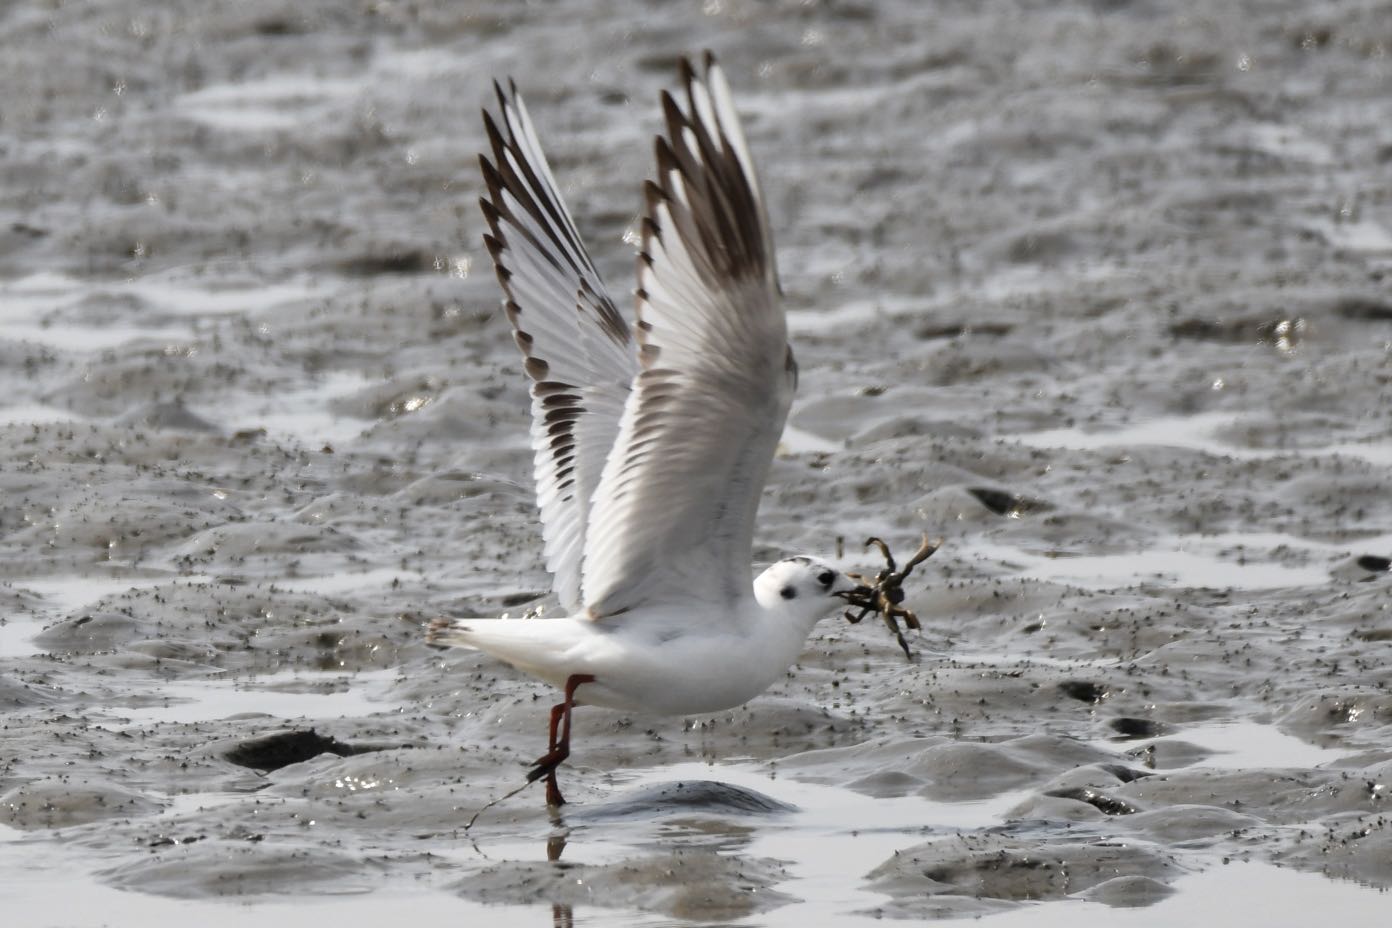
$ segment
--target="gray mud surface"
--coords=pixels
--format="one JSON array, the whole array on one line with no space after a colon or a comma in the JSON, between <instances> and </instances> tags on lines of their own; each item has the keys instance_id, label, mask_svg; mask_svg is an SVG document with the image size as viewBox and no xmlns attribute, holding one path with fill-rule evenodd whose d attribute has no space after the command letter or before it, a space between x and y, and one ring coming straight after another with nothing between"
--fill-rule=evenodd
<instances>
[{"instance_id":1,"label":"gray mud surface","mask_svg":"<svg viewBox=\"0 0 1392 928\"><path fill-rule=\"evenodd\" d=\"M0 901L6 925L217 924L475 919L474 924L694 922L787 925L958 915L1038 925L1190 923L1386 925L1392 851L1392 18L1384 2L867 3L863 2L305 3L111 0L0 5ZM531 789L463 827L542 751L551 692L478 654L427 650L421 630L430 617L525 613L548 604L530 478L525 388L480 237L476 159L491 78L516 77L579 223L616 294L631 287L631 247L661 89L675 84L675 57L711 47L726 65L770 197L802 388L760 512L757 558L846 546L846 567L876 566L857 546L870 533L909 550L923 532L946 540L909 586L924 627L911 665L879 625L826 620L789 676L746 708L682 721L581 710L558 819Z\"/></svg>"}]
</instances>

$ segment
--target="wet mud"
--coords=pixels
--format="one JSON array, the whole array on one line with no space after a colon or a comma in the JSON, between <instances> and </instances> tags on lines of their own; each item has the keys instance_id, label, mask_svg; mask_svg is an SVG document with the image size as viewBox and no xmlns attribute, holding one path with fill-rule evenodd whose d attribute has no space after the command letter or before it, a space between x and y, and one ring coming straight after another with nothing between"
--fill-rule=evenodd
<instances>
[{"instance_id":1,"label":"wet mud","mask_svg":"<svg viewBox=\"0 0 1392 928\"><path fill-rule=\"evenodd\" d=\"M0 16L0 707L0 902L22 925L349 918L485 919L488 924L761 924L973 916L995 925L1196 923L1220 908L1232 924L1383 924L1392 880L1392 281L1392 21L1376 3L746 3L535 3L14 3ZM880 623L825 620L788 676L748 706L712 717L672 720L581 709L558 816L529 789L466 825L481 806L514 788L543 745L552 692L481 655L427 649L422 629L433 618L553 612L530 485L526 390L479 234L479 114L495 77L518 80L594 259L617 295L629 290L641 178L677 56L710 47L726 65L768 195L802 384L759 513L756 558L838 550L847 570L876 570L871 534L909 552L925 533L945 543L907 582L912 664Z\"/></svg>"}]
</instances>

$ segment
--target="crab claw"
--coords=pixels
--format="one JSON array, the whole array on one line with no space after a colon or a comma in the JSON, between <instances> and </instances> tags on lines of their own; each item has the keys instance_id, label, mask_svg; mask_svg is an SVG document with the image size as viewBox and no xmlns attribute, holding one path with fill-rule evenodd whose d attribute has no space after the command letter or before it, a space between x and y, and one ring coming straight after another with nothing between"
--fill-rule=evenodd
<instances>
[{"instance_id":1,"label":"crab claw","mask_svg":"<svg viewBox=\"0 0 1392 928\"><path fill-rule=\"evenodd\" d=\"M864 603L872 600L876 593L875 588L862 582L855 587L849 590L836 591L832 595L839 597L850 603Z\"/></svg>"},{"instance_id":2,"label":"crab claw","mask_svg":"<svg viewBox=\"0 0 1392 928\"><path fill-rule=\"evenodd\" d=\"M926 534L919 548L906 564L899 576L900 581L909 575L913 568L936 552L943 543L944 539L930 540Z\"/></svg>"},{"instance_id":3,"label":"crab claw","mask_svg":"<svg viewBox=\"0 0 1392 928\"><path fill-rule=\"evenodd\" d=\"M887 570L891 573L897 568L893 557L886 543L882 539L872 536L865 541L865 547L873 546L878 548L885 560Z\"/></svg>"}]
</instances>

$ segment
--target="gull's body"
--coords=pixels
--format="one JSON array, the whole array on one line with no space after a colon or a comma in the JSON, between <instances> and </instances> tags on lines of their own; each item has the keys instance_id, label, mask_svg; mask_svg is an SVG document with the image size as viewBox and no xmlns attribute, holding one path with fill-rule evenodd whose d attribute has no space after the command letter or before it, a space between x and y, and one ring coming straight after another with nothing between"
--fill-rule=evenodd
<instances>
[{"instance_id":1,"label":"gull's body","mask_svg":"<svg viewBox=\"0 0 1392 928\"><path fill-rule=\"evenodd\" d=\"M551 749L530 774L548 779L548 802L560 804L554 769L568 754L570 707L579 703L668 715L708 713L738 706L764 691L796 660L810 631L856 584L816 558L797 557L777 562L751 582L752 533L757 504L797 384L766 212L752 161L722 73L708 54L702 75L683 60L686 107L662 94L666 132L656 140L657 179L646 184L634 328L618 312L575 229L516 88L498 90L501 124L484 113L492 153L479 159L489 194L480 202L491 231L485 238L506 297L504 305L532 385L532 446L547 565L567 618L533 620L439 619L430 630L437 644L478 648L564 690L566 699L552 711Z\"/></svg>"},{"instance_id":2,"label":"gull's body","mask_svg":"<svg viewBox=\"0 0 1392 928\"><path fill-rule=\"evenodd\" d=\"M579 687L577 703L659 715L685 715L717 712L744 704L767 689L797 659L814 624L838 600L815 601L810 590L804 602L817 602L812 610L779 596L783 583L763 583L770 595L736 602L732 611L715 611L697 604L647 608L617 630L584 618L521 620L461 620L452 624L449 638L484 651L561 689L574 675L590 675L596 679ZM837 573L836 592L852 589L855 585ZM773 581L782 571L759 579Z\"/></svg>"}]
</instances>

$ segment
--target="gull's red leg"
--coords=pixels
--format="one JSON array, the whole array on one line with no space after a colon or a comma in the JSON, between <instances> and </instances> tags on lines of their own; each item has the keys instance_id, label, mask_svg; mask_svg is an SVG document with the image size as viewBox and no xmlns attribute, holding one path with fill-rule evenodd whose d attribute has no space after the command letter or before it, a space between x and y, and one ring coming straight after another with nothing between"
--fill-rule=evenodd
<instances>
[{"instance_id":1,"label":"gull's red leg","mask_svg":"<svg viewBox=\"0 0 1392 928\"><path fill-rule=\"evenodd\" d=\"M559 789L556 773L556 768L569 752L569 727L572 688L568 684L565 702L553 706L550 715L550 728L548 752L543 759L555 757L554 763L546 773L546 802L549 807L558 807L566 803ZM563 741L557 739L563 717L565 722ZM561 748L563 742L565 747Z\"/></svg>"},{"instance_id":2,"label":"gull's red leg","mask_svg":"<svg viewBox=\"0 0 1392 928\"><path fill-rule=\"evenodd\" d=\"M547 781L547 804L553 806L562 806L566 802L560 792L556 778L556 768L569 757L570 749L571 715L574 704L575 691L582 684L594 682L595 676L587 674L574 674L567 679L564 689L564 701L551 708L548 753L534 762L533 769L528 772L527 779L531 782L545 776Z\"/></svg>"}]
</instances>

